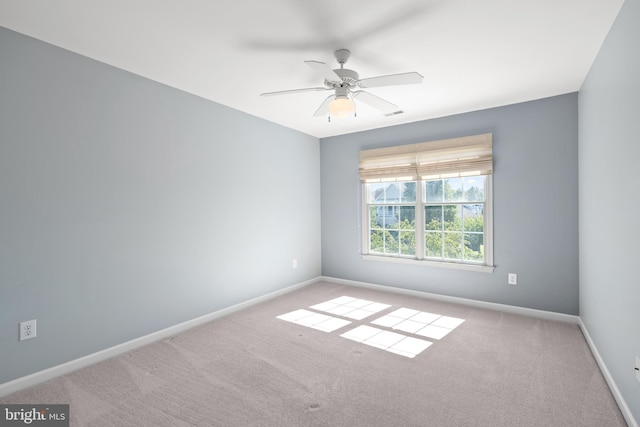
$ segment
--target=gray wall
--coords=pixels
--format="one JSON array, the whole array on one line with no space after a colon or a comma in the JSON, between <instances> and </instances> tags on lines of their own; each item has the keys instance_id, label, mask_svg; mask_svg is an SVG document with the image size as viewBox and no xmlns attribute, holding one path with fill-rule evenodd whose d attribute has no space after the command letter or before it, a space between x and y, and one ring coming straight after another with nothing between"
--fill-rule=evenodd
<instances>
[{"instance_id":1,"label":"gray wall","mask_svg":"<svg viewBox=\"0 0 640 427\"><path fill-rule=\"evenodd\" d=\"M635 356L640 357L640 281L638 274L640 235L639 219L640 207L638 175L640 154L640 51L637 44L640 39L640 0L626 0L585 81L579 95L579 117L580 251L580 315L617 385L636 419L640 421L640 384L636 381L633 368Z\"/></svg>"},{"instance_id":2,"label":"gray wall","mask_svg":"<svg viewBox=\"0 0 640 427\"><path fill-rule=\"evenodd\" d=\"M479 300L570 314L578 314L578 174L577 165L578 123L577 94L573 93L546 99L353 134L321 139L322 213L322 272L327 276ZM380 262L364 261L360 254L358 154L361 149L398 145L481 133L492 132L494 143L494 273L483 273ZM518 286L507 285L507 273L518 273Z\"/></svg>"},{"instance_id":3,"label":"gray wall","mask_svg":"<svg viewBox=\"0 0 640 427\"><path fill-rule=\"evenodd\" d=\"M320 275L320 179L319 140L0 28L0 383L5 382ZM38 322L38 338L18 343L18 322L35 318ZM299 259L299 268L292 269L292 258Z\"/></svg>"}]
</instances>

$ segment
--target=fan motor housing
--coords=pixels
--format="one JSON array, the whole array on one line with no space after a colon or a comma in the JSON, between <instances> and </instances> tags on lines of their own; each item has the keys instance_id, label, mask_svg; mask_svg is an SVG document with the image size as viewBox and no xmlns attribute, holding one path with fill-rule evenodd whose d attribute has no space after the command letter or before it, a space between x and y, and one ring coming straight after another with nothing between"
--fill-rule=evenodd
<instances>
[{"instance_id":1,"label":"fan motor housing","mask_svg":"<svg viewBox=\"0 0 640 427\"><path fill-rule=\"evenodd\" d=\"M348 85L350 87L354 87L359 79L359 75L356 71L348 69L341 68L333 70L342 80L344 84ZM335 87L336 84L325 80L325 84L330 87Z\"/></svg>"}]
</instances>

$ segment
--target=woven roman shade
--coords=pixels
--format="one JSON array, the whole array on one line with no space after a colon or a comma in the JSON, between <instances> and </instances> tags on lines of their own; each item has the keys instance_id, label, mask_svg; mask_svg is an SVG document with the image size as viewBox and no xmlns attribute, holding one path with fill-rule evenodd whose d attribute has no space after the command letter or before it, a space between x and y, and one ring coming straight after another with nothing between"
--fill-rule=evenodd
<instances>
[{"instance_id":1,"label":"woven roman shade","mask_svg":"<svg viewBox=\"0 0 640 427\"><path fill-rule=\"evenodd\" d=\"M365 150L360 151L359 173L361 182L400 181L422 179L435 179L461 176L488 175L493 173L492 150L492 133L392 147Z\"/></svg>"}]
</instances>

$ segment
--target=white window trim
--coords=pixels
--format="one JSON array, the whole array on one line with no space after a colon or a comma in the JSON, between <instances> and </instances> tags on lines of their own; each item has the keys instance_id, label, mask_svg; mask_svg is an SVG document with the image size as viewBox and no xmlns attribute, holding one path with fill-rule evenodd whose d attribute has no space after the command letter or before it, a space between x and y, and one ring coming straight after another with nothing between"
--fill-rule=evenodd
<instances>
[{"instance_id":1,"label":"white window trim","mask_svg":"<svg viewBox=\"0 0 640 427\"><path fill-rule=\"evenodd\" d=\"M366 261L372 261L411 265L458 270L471 271L487 273L494 273L495 266L492 265L461 263L442 261L423 260L412 258L407 258L396 256L375 255L363 254L362 259Z\"/></svg>"},{"instance_id":2,"label":"white window trim","mask_svg":"<svg viewBox=\"0 0 640 427\"><path fill-rule=\"evenodd\" d=\"M446 261L437 261L423 258L424 252L422 245L416 245L416 257L370 254L369 223L368 198L368 192L364 190L366 183L360 185L361 192L362 256L363 260L395 263L440 268L491 273L495 270L493 255L493 182L492 175L485 175L485 224L484 235L486 262L481 264ZM422 184L418 181L416 191L418 199L416 203L416 224L424 224L424 215L423 202L420 195ZM424 242L424 232L423 227L416 227L416 241Z\"/></svg>"}]
</instances>

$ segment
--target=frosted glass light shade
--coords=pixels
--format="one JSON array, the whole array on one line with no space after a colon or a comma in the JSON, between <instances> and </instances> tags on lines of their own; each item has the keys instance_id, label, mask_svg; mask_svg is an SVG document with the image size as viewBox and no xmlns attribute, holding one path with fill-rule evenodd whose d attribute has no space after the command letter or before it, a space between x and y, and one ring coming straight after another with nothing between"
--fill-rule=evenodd
<instances>
[{"instance_id":1,"label":"frosted glass light shade","mask_svg":"<svg viewBox=\"0 0 640 427\"><path fill-rule=\"evenodd\" d=\"M338 97L332 101L329 105L329 112L330 116L337 118L344 118L351 115L355 112L355 103L351 99L344 97Z\"/></svg>"}]
</instances>

